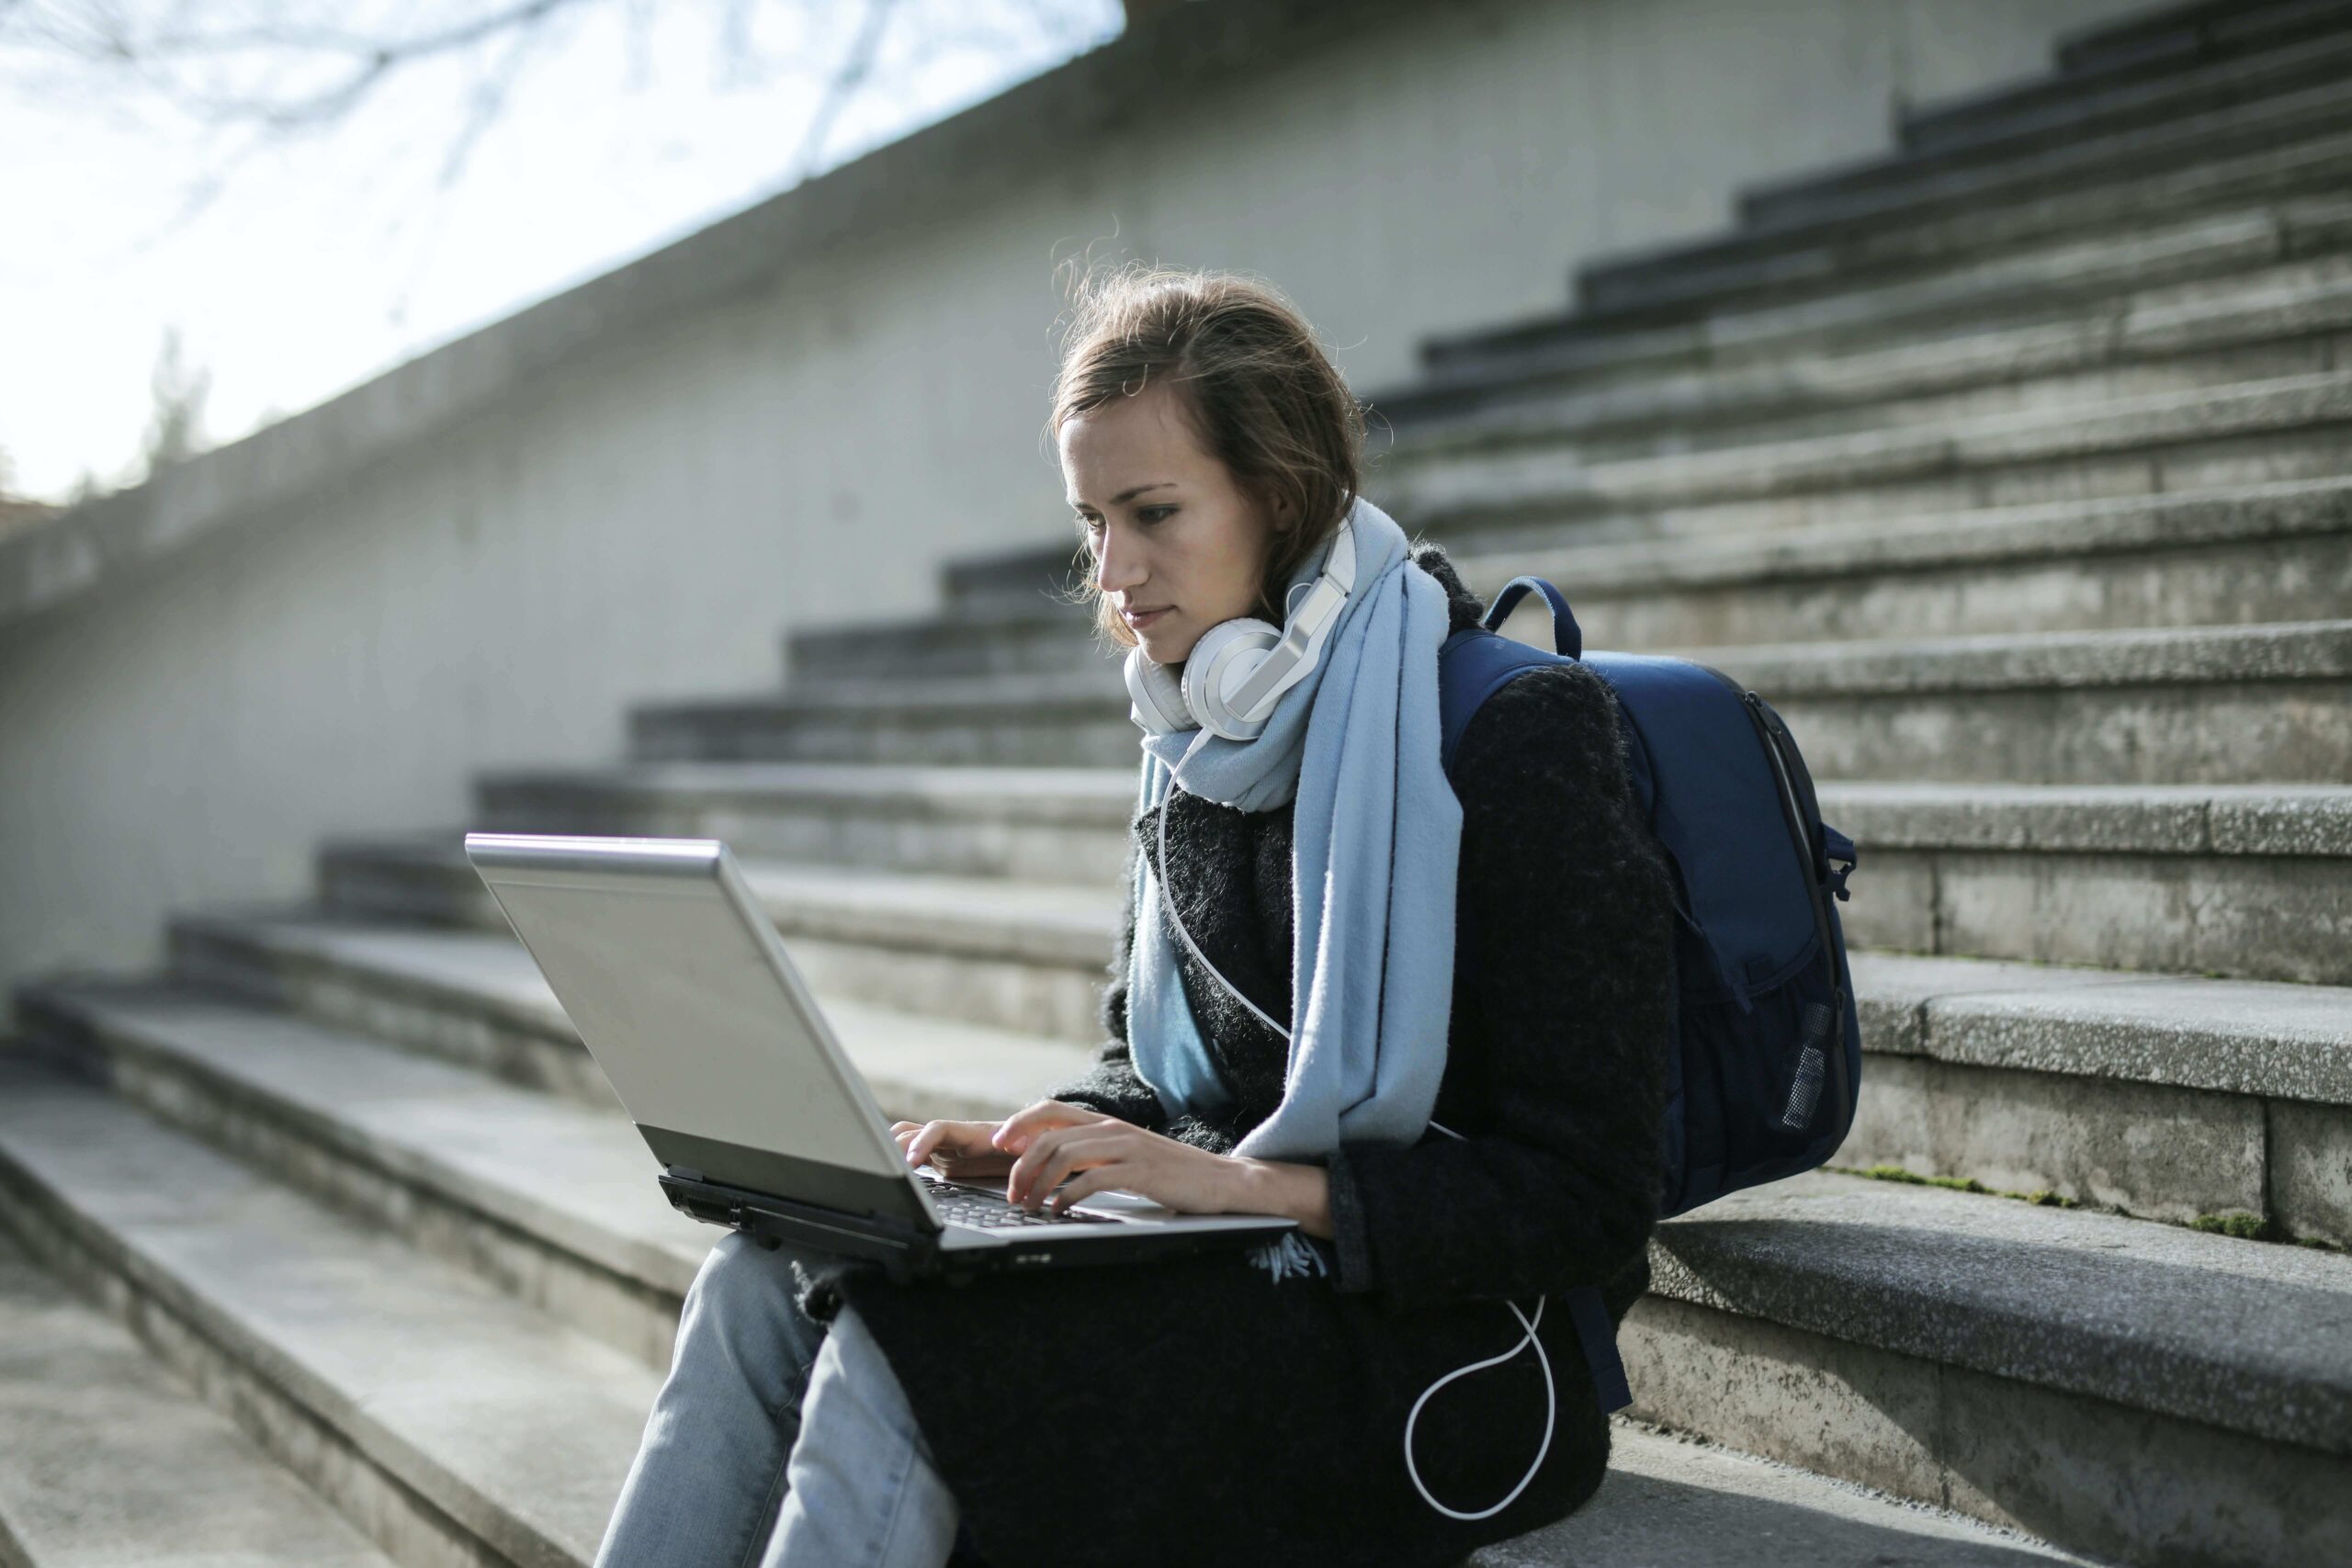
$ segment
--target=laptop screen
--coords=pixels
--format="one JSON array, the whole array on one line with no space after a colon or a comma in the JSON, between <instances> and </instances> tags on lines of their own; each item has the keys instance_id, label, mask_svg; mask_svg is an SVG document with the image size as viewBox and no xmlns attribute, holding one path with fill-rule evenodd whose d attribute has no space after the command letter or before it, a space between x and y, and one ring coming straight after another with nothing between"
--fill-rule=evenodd
<instances>
[{"instance_id":1,"label":"laptop screen","mask_svg":"<svg viewBox=\"0 0 2352 1568\"><path fill-rule=\"evenodd\" d=\"M722 846L711 840L543 839L473 835L467 840L469 855L632 1118L640 1124L904 1180L905 1167L862 1080L844 1076L826 1045L823 1021L775 934L740 881L721 876Z\"/></svg>"}]
</instances>

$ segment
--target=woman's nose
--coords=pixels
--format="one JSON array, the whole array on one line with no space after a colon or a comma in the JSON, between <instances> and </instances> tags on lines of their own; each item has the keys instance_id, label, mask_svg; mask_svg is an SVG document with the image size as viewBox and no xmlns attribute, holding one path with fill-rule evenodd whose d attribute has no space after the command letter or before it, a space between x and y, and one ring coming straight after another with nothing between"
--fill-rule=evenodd
<instances>
[{"instance_id":1,"label":"woman's nose","mask_svg":"<svg viewBox=\"0 0 2352 1568\"><path fill-rule=\"evenodd\" d=\"M1136 552L1129 546L1118 540L1116 531L1106 527L1095 572L1095 583L1099 592L1107 594L1122 592L1143 580L1137 567Z\"/></svg>"}]
</instances>

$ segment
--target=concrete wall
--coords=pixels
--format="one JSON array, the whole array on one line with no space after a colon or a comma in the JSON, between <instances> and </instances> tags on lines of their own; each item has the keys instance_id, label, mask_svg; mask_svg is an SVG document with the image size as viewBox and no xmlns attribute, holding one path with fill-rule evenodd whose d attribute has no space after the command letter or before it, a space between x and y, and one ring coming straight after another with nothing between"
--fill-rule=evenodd
<instances>
[{"instance_id":1,"label":"concrete wall","mask_svg":"<svg viewBox=\"0 0 2352 1568\"><path fill-rule=\"evenodd\" d=\"M1052 449L1042 439L1059 299L1051 265L1075 249L1258 272L1296 298L1363 393L1407 379L1424 335L1556 310L1576 259L1717 230L1742 184L1881 150L1895 104L1931 100L2045 68L2057 33L2143 6L2133 0L1487 0L1442 6L1211 0L673 246L401 367L333 402L0 548L0 982L57 969L151 964L170 908L301 895L322 835L459 826L479 766L615 761L628 703L772 684L785 628L927 610L943 559L1068 536Z\"/></svg>"}]
</instances>

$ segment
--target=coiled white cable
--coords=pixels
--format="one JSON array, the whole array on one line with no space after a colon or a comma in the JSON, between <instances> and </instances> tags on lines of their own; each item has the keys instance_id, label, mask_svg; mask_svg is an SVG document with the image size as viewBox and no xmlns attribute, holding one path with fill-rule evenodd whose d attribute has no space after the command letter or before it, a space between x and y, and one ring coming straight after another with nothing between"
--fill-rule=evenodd
<instances>
[{"instance_id":1,"label":"coiled white cable","mask_svg":"<svg viewBox=\"0 0 2352 1568\"><path fill-rule=\"evenodd\" d=\"M1522 1338L1504 1352L1457 1369L1431 1383L1415 1402L1405 1427L1404 1450L1408 1474L1423 1499L1436 1511L1456 1520L1470 1522L1485 1519L1504 1509L1521 1495L1540 1471L1554 1435L1556 1411L1556 1389L1546 1350L1535 1333L1547 1299L1540 1295L1532 1320L1513 1302L1503 1303L1524 1329ZM1480 1512L1465 1512L1448 1507L1434 1498L1419 1475L1412 1450L1412 1433L1422 1406L1441 1388L1456 1378L1505 1362L1532 1344L1544 1372L1547 1404L1544 1432L1535 1457L1527 1472L1501 1500ZM1431 1120L1431 1128L1462 1141L1463 1135Z\"/></svg>"},{"instance_id":2,"label":"coiled white cable","mask_svg":"<svg viewBox=\"0 0 2352 1568\"><path fill-rule=\"evenodd\" d=\"M1536 1334L1547 1298L1539 1296L1532 1320L1513 1302L1503 1303L1524 1329L1521 1339L1501 1354L1459 1368L1436 1381L1416 1400L1404 1428L1404 1451L1409 1477L1421 1496L1434 1510L1458 1521L1474 1522L1489 1517L1512 1503L1539 1472L1555 1429L1556 1389L1547 1352ZM1437 1501L1419 1478L1412 1451L1412 1434L1422 1406L1442 1386L1459 1377L1505 1362L1532 1344L1544 1372L1547 1399L1545 1429L1535 1458L1527 1472L1502 1500L1476 1514L1453 1509ZM1164 907L1170 922L1193 957L1255 1016L1288 1041L1292 1034L1233 987L1196 946L1175 911L1172 897L1164 879L1159 879ZM1163 803L1157 826L1160 862L1164 866L1167 811ZM1466 1142L1464 1136L1432 1119L1428 1125L1447 1136Z\"/></svg>"}]
</instances>

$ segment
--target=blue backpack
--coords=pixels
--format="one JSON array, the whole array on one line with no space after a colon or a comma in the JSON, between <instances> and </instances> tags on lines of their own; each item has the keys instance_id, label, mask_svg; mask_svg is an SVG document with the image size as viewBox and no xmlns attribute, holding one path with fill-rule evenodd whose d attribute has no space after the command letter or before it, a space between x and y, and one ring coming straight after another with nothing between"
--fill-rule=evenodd
<instances>
[{"instance_id":1,"label":"blue backpack","mask_svg":"<svg viewBox=\"0 0 2352 1568\"><path fill-rule=\"evenodd\" d=\"M1678 1215L1732 1191L1821 1166L1843 1141L1853 1117L1861 1066L1859 1021L1836 908L1858 857L1852 841L1821 820L1811 779L1793 739L1768 702L1718 670L1686 659L1610 652L1583 657L1581 632L1566 599L1548 581L1521 575L1498 592L1479 626L1451 634L1440 649L1442 760L1449 775L1470 717L1502 685L1534 668L1581 661L1608 682L1623 719L1637 806L1676 874L1677 1008L1669 1065L1661 1214ZM1607 1411L1631 1403L1600 1291L1585 1286L1565 1299ZM1556 653L1547 653L1495 630L1530 590L1541 590L1552 607Z\"/></svg>"}]
</instances>

